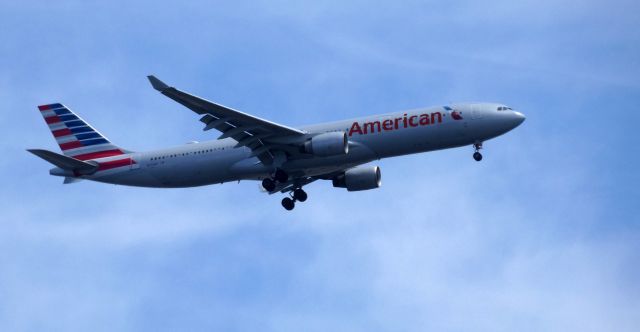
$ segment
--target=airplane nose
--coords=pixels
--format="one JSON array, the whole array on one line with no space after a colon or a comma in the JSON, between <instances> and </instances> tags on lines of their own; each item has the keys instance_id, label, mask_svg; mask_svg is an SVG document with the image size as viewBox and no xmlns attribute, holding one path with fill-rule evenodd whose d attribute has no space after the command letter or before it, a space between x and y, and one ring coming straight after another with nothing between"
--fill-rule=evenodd
<instances>
[{"instance_id":1,"label":"airplane nose","mask_svg":"<svg viewBox=\"0 0 640 332\"><path fill-rule=\"evenodd\" d=\"M514 128L520 125L526 118L522 113L515 111L513 112L514 116Z\"/></svg>"}]
</instances>

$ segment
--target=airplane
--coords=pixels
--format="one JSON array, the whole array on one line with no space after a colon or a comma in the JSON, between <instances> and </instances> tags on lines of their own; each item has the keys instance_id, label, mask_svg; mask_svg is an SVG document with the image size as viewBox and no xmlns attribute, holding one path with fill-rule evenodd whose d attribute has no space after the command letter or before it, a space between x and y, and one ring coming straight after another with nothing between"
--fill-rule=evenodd
<instances>
[{"instance_id":1,"label":"airplane","mask_svg":"<svg viewBox=\"0 0 640 332\"><path fill-rule=\"evenodd\" d=\"M351 191L375 189L381 186L381 171L379 167L365 164L385 158L465 146L474 147L473 159L481 161L483 142L501 135L519 126L525 119L524 115L503 104L495 103L462 103L431 107L298 127L291 127L275 123L198 97L169 86L151 74L148 79L155 90L188 108L199 115L205 131L216 130L221 133L217 139L204 142L192 142L184 145L144 152L134 152L115 145L67 107L59 103L38 106L40 112L60 147L62 154L42 149L27 149L33 154L56 166L50 170L50 175L64 177L64 184L85 180L131 186L165 188L182 188L245 180L261 180L261 189L269 194L280 193L286 194L281 203L286 210L293 210L296 202L305 202L308 196L303 187L317 180L330 180L333 186Z\"/></svg>"}]
</instances>

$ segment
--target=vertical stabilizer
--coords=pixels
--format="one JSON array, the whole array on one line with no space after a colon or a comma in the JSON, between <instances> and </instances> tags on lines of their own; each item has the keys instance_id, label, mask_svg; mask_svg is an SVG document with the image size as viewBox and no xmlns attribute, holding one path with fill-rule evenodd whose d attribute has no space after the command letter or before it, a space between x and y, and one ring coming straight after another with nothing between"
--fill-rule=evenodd
<instances>
[{"instance_id":1,"label":"vertical stabilizer","mask_svg":"<svg viewBox=\"0 0 640 332\"><path fill-rule=\"evenodd\" d=\"M105 137L83 120L62 104L57 103L38 106L39 109L64 155L72 157L79 160L88 160L125 154L125 151L114 145Z\"/></svg>"}]
</instances>

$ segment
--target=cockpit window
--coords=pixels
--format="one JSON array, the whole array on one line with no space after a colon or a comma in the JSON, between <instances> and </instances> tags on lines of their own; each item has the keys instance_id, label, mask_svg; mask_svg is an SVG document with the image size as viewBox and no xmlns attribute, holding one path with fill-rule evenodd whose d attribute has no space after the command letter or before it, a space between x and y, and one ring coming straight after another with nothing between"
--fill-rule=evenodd
<instances>
[{"instance_id":1,"label":"cockpit window","mask_svg":"<svg viewBox=\"0 0 640 332\"><path fill-rule=\"evenodd\" d=\"M504 106L501 106L496 109L499 111L512 110L512 108Z\"/></svg>"}]
</instances>

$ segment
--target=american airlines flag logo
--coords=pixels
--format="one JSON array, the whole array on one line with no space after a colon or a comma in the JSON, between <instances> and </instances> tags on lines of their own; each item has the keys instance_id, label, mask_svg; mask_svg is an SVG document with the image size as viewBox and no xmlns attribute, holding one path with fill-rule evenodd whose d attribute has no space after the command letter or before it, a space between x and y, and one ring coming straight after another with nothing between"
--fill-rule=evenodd
<instances>
[{"instance_id":1,"label":"american airlines flag logo","mask_svg":"<svg viewBox=\"0 0 640 332\"><path fill-rule=\"evenodd\" d=\"M121 155L125 153L112 144L104 137L93 128L63 105L57 103L38 106L39 109L44 119L61 149L65 155L81 160L86 160Z\"/></svg>"},{"instance_id":2,"label":"american airlines flag logo","mask_svg":"<svg viewBox=\"0 0 640 332\"><path fill-rule=\"evenodd\" d=\"M456 111L453 111L451 114L452 118L455 120L461 120L464 118L460 115L462 114Z\"/></svg>"}]
</instances>

